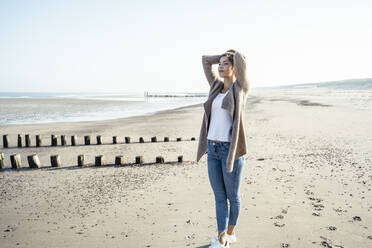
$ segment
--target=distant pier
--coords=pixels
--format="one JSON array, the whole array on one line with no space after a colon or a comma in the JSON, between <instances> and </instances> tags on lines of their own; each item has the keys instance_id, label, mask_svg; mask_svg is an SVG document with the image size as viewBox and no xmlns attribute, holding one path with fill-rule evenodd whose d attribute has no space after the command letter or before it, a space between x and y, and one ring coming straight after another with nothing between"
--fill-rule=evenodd
<instances>
[{"instance_id":1,"label":"distant pier","mask_svg":"<svg viewBox=\"0 0 372 248\"><path fill-rule=\"evenodd\" d=\"M158 92L154 92L144 91L144 97L207 97L208 95L208 93L169 93L161 92L163 93Z\"/></svg>"}]
</instances>

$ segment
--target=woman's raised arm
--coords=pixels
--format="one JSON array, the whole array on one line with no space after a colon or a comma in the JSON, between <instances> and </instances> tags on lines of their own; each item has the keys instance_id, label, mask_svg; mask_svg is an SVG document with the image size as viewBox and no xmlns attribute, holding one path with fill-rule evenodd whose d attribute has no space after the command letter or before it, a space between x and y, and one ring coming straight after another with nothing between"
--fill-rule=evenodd
<instances>
[{"instance_id":1,"label":"woman's raised arm","mask_svg":"<svg viewBox=\"0 0 372 248\"><path fill-rule=\"evenodd\" d=\"M220 55L203 55L202 57L202 61L204 72L210 86L212 86L213 82L215 82L218 78L217 76L212 69L212 65L215 64L219 63L219 59Z\"/></svg>"},{"instance_id":2,"label":"woman's raised arm","mask_svg":"<svg viewBox=\"0 0 372 248\"><path fill-rule=\"evenodd\" d=\"M246 66L246 61L244 55L238 52L237 51L234 55L233 59L234 61L234 66L235 74L237 82L240 86L242 88L248 91L250 86L249 81L247 77Z\"/></svg>"}]
</instances>

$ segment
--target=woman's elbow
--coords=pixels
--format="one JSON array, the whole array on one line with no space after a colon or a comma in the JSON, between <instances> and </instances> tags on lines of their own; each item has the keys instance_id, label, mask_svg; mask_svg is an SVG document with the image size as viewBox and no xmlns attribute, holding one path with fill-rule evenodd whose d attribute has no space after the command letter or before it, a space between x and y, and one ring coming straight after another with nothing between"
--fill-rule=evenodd
<instances>
[{"instance_id":1,"label":"woman's elbow","mask_svg":"<svg viewBox=\"0 0 372 248\"><path fill-rule=\"evenodd\" d=\"M247 81L244 88L247 93L249 93L251 90L251 85L249 81Z\"/></svg>"}]
</instances>

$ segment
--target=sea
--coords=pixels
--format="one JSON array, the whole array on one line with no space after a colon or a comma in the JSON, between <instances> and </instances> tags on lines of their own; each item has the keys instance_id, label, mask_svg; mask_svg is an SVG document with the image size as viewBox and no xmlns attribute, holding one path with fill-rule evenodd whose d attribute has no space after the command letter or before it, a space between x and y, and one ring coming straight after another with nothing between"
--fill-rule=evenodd
<instances>
[{"instance_id":1,"label":"sea","mask_svg":"<svg viewBox=\"0 0 372 248\"><path fill-rule=\"evenodd\" d=\"M178 92L172 93L140 92L118 93L101 93L93 92L79 93L73 92L69 93L45 92L0 92L0 126L20 124L29 124L61 122L98 121L150 114L165 110L177 109L183 107L189 106L191 108L198 104L205 102L207 99L207 93L183 93Z\"/></svg>"},{"instance_id":2,"label":"sea","mask_svg":"<svg viewBox=\"0 0 372 248\"><path fill-rule=\"evenodd\" d=\"M189 106L189 108L202 107L200 104L207 100L207 93L183 92L112 92L105 93L98 92L87 92L83 93L71 92L67 93L55 92L0 92L0 126L19 124L34 124L39 123L93 121L113 119L150 114L165 110L177 109L183 107ZM316 83L287 85L276 87L253 88L251 94L258 96L262 94L267 97L277 97L282 96L304 100L312 99L321 102L325 99L332 100L335 105L339 106L355 108L357 110L370 111L372 108L372 78L354 79L338 81Z\"/></svg>"}]
</instances>

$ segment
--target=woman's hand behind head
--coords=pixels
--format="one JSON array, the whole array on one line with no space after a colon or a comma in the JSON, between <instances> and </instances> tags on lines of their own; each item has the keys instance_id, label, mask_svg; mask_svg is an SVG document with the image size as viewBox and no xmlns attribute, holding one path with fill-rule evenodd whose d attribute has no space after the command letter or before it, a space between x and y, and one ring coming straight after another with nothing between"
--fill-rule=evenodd
<instances>
[{"instance_id":1,"label":"woman's hand behind head","mask_svg":"<svg viewBox=\"0 0 372 248\"><path fill-rule=\"evenodd\" d=\"M226 51L226 53L230 53L235 54L237 51L233 49L230 49Z\"/></svg>"}]
</instances>

